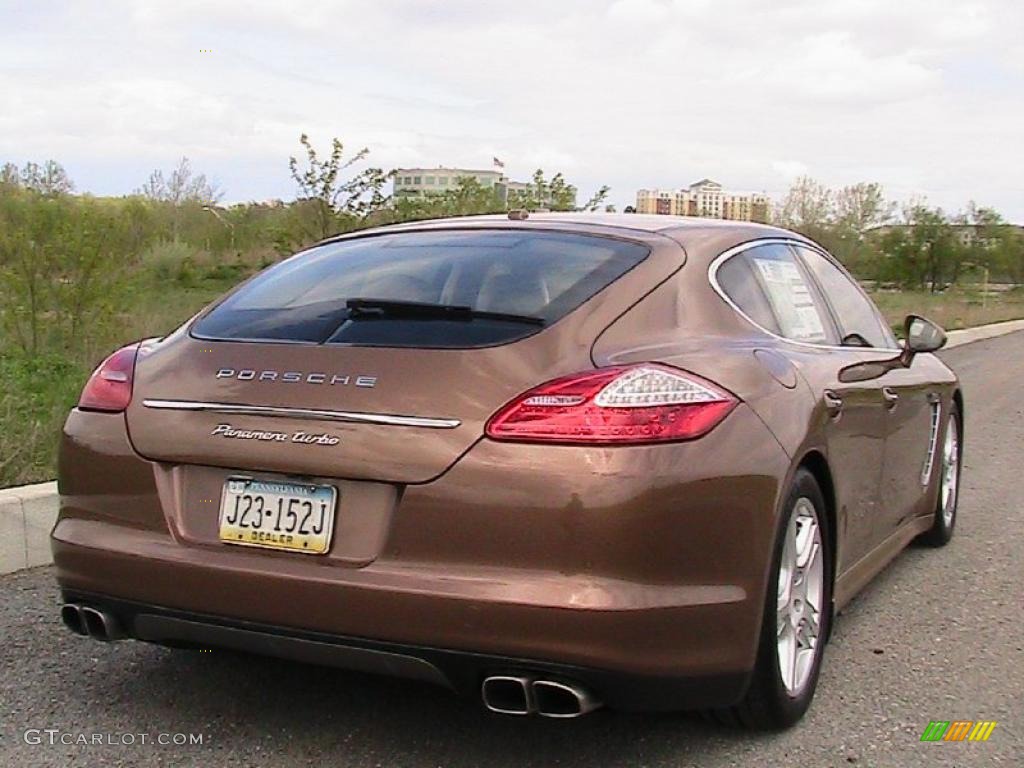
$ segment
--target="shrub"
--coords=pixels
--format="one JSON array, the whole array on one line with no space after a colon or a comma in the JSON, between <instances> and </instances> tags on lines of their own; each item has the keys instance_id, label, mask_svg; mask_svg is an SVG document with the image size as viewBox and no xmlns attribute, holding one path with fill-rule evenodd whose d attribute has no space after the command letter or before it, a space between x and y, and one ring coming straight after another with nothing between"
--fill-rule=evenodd
<instances>
[{"instance_id":1,"label":"shrub","mask_svg":"<svg viewBox=\"0 0 1024 768\"><path fill-rule=\"evenodd\" d=\"M183 241L161 240L152 245L142 253L140 260L141 266L155 282L179 281L184 273L189 271L182 268L188 260L193 258L194 249Z\"/></svg>"}]
</instances>

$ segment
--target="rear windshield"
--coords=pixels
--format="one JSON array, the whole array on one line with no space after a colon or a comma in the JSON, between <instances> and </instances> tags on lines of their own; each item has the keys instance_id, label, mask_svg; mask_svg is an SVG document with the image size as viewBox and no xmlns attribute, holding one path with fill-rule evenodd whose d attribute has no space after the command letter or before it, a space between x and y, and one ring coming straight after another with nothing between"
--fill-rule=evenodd
<instances>
[{"instance_id":1,"label":"rear windshield","mask_svg":"<svg viewBox=\"0 0 1024 768\"><path fill-rule=\"evenodd\" d=\"M559 320L645 258L649 250L643 245L596 236L542 232L476 230L472 231L410 232L361 238L317 246L264 271L199 320L192 329L193 335L208 339L306 342L391 346L461 347L499 344L529 335ZM458 314L443 318L442 313L395 311L393 305L371 312L353 310L353 305L372 302L459 307Z\"/></svg>"}]
</instances>

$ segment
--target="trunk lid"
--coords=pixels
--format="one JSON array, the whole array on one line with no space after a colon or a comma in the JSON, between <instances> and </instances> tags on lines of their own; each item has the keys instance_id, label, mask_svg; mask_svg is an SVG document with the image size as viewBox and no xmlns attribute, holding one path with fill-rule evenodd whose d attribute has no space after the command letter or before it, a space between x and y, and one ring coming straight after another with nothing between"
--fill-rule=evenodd
<instances>
[{"instance_id":1,"label":"trunk lid","mask_svg":"<svg viewBox=\"0 0 1024 768\"><path fill-rule=\"evenodd\" d=\"M135 395L126 415L132 442L139 454L154 460L277 472L413 483L426 481L440 474L481 436L486 419L504 403L563 363L585 368L587 356L551 345L525 345L534 349L499 350L432 350L283 345L237 342L206 342L182 336L158 347L137 362Z\"/></svg>"},{"instance_id":2,"label":"trunk lid","mask_svg":"<svg viewBox=\"0 0 1024 768\"><path fill-rule=\"evenodd\" d=\"M137 360L133 398L126 415L131 442L139 454L153 461L214 466L237 470L408 483L424 483L443 473L482 436L487 419L510 399L545 380L592 367L591 348L598 334L683 262L679 246L662 237L647 236L651 255L548 327L509 343L481 348L378 347L340 344L204 339L192 336L187 326L146 350Z\"/></svg>"}]
</instances>

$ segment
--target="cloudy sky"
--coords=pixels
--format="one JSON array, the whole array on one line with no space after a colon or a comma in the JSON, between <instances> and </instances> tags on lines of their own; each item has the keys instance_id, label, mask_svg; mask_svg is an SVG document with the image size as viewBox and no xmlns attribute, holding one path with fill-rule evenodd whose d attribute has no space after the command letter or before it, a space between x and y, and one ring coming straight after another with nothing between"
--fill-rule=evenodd
<instances>
[{"instance_id":1,"label":"cloudy sky","mask_svg":"<svg viewBox=\"0 0 1024 768\"><path fill-rule=\"evenodd\" d=\"M323 147L336 135L352 148L369 147L373 164L487 167L497 155L513 178L527 177L534 169L561 170L587 194L603 182L611 185L613 202L628 205L638 187L679 187L708 175L730 188L783 193L794 176L808 174L834 187L863 180L882 182L893 199L920 196L954 211L970 200L997 207L1009 219L1024 222L1024 8L1020 0L653 0L396 0L161 2L0 0L0 161L58 159L83 191L120 195L140 186L154 167L170 168L182 155L221 184L229 201L294 196L286 162L303 130Z\"/></svg>"}]
</instances>

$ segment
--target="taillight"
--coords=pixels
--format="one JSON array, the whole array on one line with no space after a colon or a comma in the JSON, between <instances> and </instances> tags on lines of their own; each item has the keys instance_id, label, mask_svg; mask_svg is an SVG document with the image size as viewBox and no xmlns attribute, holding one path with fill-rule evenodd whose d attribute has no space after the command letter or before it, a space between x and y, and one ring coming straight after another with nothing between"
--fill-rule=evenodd
<instances>
[{"instance_id":1,"label":"taillight","mask_svg":"<svg viewBox=\"0 0 1024 768\"><path fill-rule=\"evenodd\" d=\"M131 402L134 368L140 344L136 343L118 350L103 361L91 375L82 392L78 405L81 409L110 412L124 411Z\"/></svg>"},{"instance_id":2,"label":"taillight","mask_svg":"<svg viewBox=\"0 0 1024 768\"><path fill-rule=\"evenodd\" d=\"M721 422L738 403L735 397L704 379L668 366L650 363L597 369L553 380L524 393L505 406L488 421L485 434L496 440L598 444L633 444L693 439L704 435Z\"/></svg>"}]
</instances>

